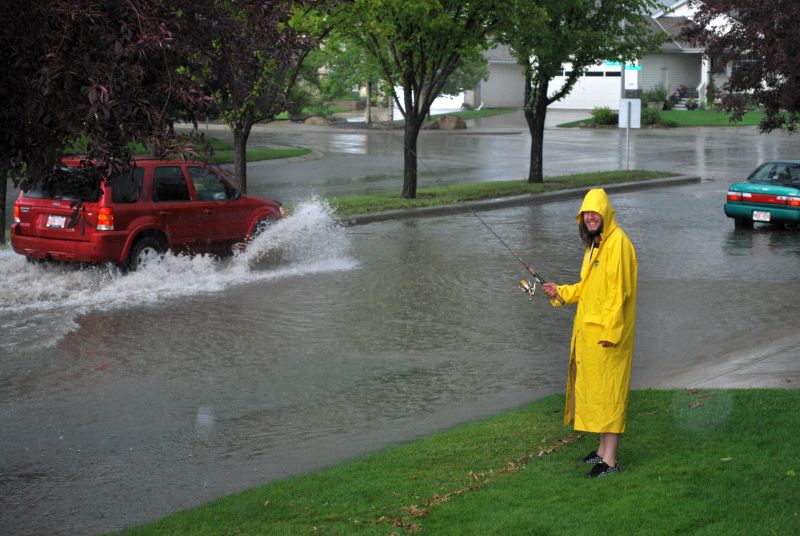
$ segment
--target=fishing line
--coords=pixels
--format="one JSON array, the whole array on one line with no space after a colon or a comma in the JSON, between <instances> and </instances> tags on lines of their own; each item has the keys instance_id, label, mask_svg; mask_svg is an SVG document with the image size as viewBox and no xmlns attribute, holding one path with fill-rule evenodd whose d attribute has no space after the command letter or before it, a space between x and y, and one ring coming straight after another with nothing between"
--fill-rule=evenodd
<instances>
[{"instance_id":1,"label":"fishing line","mask_svg":"<svg viewBox=\"0 0 800 536\"><path fill-rule=\"evenodd\" d=\"M464 201L455 201L461 205L485 227L511 254L512 256L524 266L534 279L534 283L524 279L520 281L519 288L529 295L529 300L532 300L536 290L536 283L544 285L545 281L543 277L511 247L508 244L469 204ZM413 148L408 148L416 160L423 165L433 179L447 190L451 191L448 185L437 176L424 160L419 157L417 153ZM557 293L556 298L562 305L566 303ZM403 137L403 145L405 150L405 140Z\"/></svg>"}]
</instances>

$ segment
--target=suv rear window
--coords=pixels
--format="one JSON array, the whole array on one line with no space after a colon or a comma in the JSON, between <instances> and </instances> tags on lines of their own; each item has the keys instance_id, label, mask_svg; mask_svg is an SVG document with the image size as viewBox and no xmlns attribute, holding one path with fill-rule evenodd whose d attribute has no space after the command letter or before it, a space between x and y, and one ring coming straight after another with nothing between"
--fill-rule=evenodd
<instances>
[{"instance_id":1,"label":"suv rear window","mask_svg":"<svg viewBox=\"0 0 800 536\"><path fill-rule=\"evenodd\" d=\"M136 167L129 171L129 172L112 176L108 182L111 187L112 197L112 203L119 204L135 203L139 199L142 189L144 174L144 168Z\"/></svg>"},{"instance_id":2,"label":"suv rear window","mask_svg":"<svg viewBox=\"0 0 800 536\"><path fill-rule=\"evenodd\" d=\"M153 201L157 202L180 201L189 201L190 199L188 187L181 167L177 166L160 166L154 168L153 175Z\"/></svg>"},{"instance_id":3,"label":"suv rear window","mask_svg":"<svg viewBox=\"0 0 800 536\"><path fill-rule=\"evenodd\" d=\"M28 198L91 202L99 201L101 191L98 182L94 173L98 172L93 168L88 169L79 167L64 166L56 170L53 177L49 181L39 180L30 188L23 192L23 196Z\"/></svg>"}]
</instances>

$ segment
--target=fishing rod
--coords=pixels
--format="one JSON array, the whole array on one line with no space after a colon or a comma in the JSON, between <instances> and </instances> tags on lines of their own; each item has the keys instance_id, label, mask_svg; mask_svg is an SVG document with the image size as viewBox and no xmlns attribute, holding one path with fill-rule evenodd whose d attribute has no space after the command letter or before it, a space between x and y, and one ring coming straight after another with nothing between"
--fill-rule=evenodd
<instances>
[{"instance_id":1,"label":"fishing rod","mask_svg":"<svg viewBox=\"0 0 800 536\"><path fill-rule=\"evenodd\" d=\"M477 212L464 201L456 201L465 207L469 213L473 216L504 246L516 260L520 262L532 276L533 282L522 278L519 284L519 288L529 296L529 301L532 300L536 290L536 282L542 285L546 284L544 278L510 246L506 242L500 235L479 216ZM446 190L450 191L449 186L437 176L429 166L418 155L414 149L409 148L416 160L422 164L437 183L443 186ZM555 299L564 305L565 301L557 293Z\"/></svg>"}]
</instances>

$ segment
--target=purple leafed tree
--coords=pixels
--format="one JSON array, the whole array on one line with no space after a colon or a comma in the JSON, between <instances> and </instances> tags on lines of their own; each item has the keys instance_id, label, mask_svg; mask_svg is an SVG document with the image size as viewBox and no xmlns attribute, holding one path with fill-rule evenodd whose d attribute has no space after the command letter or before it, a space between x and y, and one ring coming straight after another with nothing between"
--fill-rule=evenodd
<instances>
[{"instance_id":1,"label":"purple leafed tree","mask_svg":"<svg viewBox=\"0 0 800 536\"><path fill-rule=\"evenodd\" d=\"M792 132L796 131L800 117L800 33L797 28L800 17L800 3L795 0L704 0L691 2L698 11L694 18L695 24L684 29L684 36L692 42L705 44L707 55L720 65L731 65L731 76L722 87L721 103L724 109L730 112L732 120L739 119L752 103L762 106L766 114L760 125L762 133L782 128Z\"/></svg>"},{"instance_id":2,"label":"purple leafed tree","mask_svg":"<svg viewBox=\"0 0 800 536\"><path fill-rule=\"evenodd\" d=\"M0 82L3 105L0 109L0 199L5 208L5 187L8 177L25 189L35 182L59 182L67 179L57 171L57 164L77 141L84 145L87 158L95 163L94 172L86 174L82 180L98 183L102 176L130 165L129 142L141 142L151 144L157 153L174 146L173 122L180 119L193 121L195 113L204 109L211 100L195 89L194 82L179 72L187 51L192 49L187 17L168 0L95 0L90 2L79 0L12 0L5 4L0 20L0 39L6 60ZM0 224L4 230L4 214Z\"/></svg>"}]
</instances>

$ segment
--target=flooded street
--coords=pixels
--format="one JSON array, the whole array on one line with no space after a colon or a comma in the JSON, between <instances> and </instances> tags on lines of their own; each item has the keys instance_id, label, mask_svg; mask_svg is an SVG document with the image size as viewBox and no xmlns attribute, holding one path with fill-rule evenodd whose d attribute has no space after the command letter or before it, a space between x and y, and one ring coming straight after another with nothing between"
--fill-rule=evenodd
<instances>
[{"instance_id":1,"label":"flooded street","mask_svg":"<svg viewBox=\"0 0 800 536\"><path fill-rule=\"evenodd\" d=\"M711 127L668 129L631 129L630 152L626 151L625 130L615 129L553 128L556 124L580 118L579 112L562 110L548 113L548 125L545 131L543 172L546 177L604 170L635 169L670 171L726 181L745 178L762 161L777 158L795 158L800 151L800 137L778 132L760 136L756 127ZM401 192L403 171L403 130L365 130L298 125L283 122L255 127L249 142L251 148L296 146L314 148L314 154L299 161L293 159L253 162L248 165L248 192L291 203L314 196L328 197L385 192ZM467 122L470 128L458 131L422 130L419 140L418 188L448 184L526 179L529 171L530 135L521 111ZM225 138L227 131L211 125L208 135Z\"/></svg>"},{"instance_id":2,"label":"flooded street","mask_svg":"<svg viewBox=\"0 0 800 536\"><path fill-rule=\"evenodd\" d=\"M31 265L7 250L0 253L0 272L5 283L0 296L0 461L0 532L8 534L90 534L119 529L256 484L305 471L507 409L562 389L573 308L553 309L538 294L531 303L516 287L523 269L479 222L469 215L387 222L344 228L335 225L324 203L309 199L238 258L224 260L168 258L162 265L124 276L112 270ZM726 183L710 180L696 185L611 195L621 223L638 249L640 283L634 382L636 387L669 386L671 375L698 367L736 348L754 346L795 329L799 305L784 298L800 292L800 233L759 227L752 231L736 231L721 209ZM574 281L581 253L573 218L580 199L486 212L481 217L549 280Z\"/></svg>"}]
</instances>

